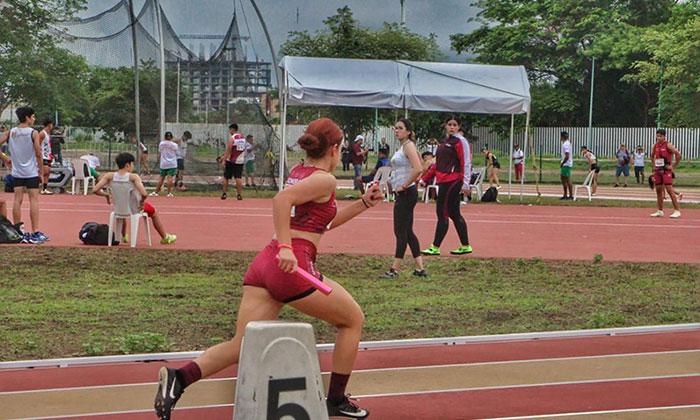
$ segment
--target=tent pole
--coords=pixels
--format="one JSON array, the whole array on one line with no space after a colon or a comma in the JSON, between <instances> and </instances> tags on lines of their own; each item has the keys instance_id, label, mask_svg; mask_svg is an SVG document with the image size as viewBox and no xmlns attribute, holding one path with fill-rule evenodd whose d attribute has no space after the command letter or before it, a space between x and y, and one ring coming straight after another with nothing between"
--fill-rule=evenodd
<instances>
[{"instance_id":1,"label":"tent pole","mask_svg":"<svg viewBox=\"0 0 700 420\"><path fill-rule=\"evenodd\" d=\"M509 159L509 165L508 194L508 198L511 199L511 187L513 163L513 152L514 143L513 145L514 139L514 114L511 114L510 140Z\"/></svg>"},{"instance_id":2,"label":"tent pole","mask_svg":"<svg viewBox=\"0 0 700 420\"><path fill-rule=\"evenodd\" d=\"M284 171L286 156L286 125L287 103L287 69L285 68L282 82L283 82L280 98L281 96L283 103L281 108L282 110L281 120L282 130L279 158L279 179L278 190L282 191L284 184Z\"/></svg>"},{"instance_id":3,"label":"tent pole","mask_svg":"<svg viewBox=\"0 0 700 420\"><path fill-rule=\"evenodd\" d=\"M530 109L528 109L526 116L526 126L524 139L523 143L523 173L521 177L520 200L522 204L523 197L523 193L525 173L527 154L527 148L529 141L529 136L530 114Z\"/></svg>"}]
</instances>

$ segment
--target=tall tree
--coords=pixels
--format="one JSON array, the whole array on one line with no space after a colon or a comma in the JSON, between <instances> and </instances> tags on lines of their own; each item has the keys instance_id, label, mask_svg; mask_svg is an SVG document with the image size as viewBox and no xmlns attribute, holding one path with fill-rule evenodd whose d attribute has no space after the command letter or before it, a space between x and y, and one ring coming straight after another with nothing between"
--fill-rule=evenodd
<instances>
[{"instance_id":1,"label":"tall tree","mask_svg":"<svg viewBox=\"0 0 700 420\"><path fill-rule=\"evenodd\" d=\"M346 58L433 61L440 56L434 35L426 36L411 32L395 23L385 23L381 29L375 30L359 26L349 6L337 9L337 14L324 20L326 28L312 35L307 32L291 32L289 38L280 48L281 55L292 55L312 57L323 57ZM375 121L374 109L346 107L294 108L289 113L292 118L306 122L320 114L327 116L335 120L344 132L347 138L353 139L356 135L372 129ZM383 124L390 123L394 113L383 109L379 114Z\"/></svg>"},{"instance_id":2,"label":"tall tree","mask_svg":"<svg viewBox=\"0 0 700 420\"><path fill-rule=\"evenodd\" d=\"M84 6L86 0L6 0L0 3L0 110L6 108L10 103L22 101L39 106L40 101L46 103L54 100L54 108L62 101L58 95L71 94L78 86L77 80L84 68L80 60L55 46L56 41L50 30L50 24L57 20L69 18ZM52 97L47 98L46 93L37 93L39 82L47 82L43 85L48 89L60 89L62 92L51 92Z\"/></svg>"},{"instance_id":3,"label":"tall tree","mask_svg":"<svg viewBox=\"0 0 700 420\"><path fill-rule=\"evenodd\" d=\"M671 8L676 2L672 0L630 0L616 1L576 0L540 1L520 0L478 0L473 4L482 10L476 19L483 25L470 34L455 34L451 36L452 46L458 53L467 52L475 54L478 63L522 65L527 69L533 88L533 123L541 125L586 125L588 120L588 106L592 58L596 57L598 66L595 77L595 109L594 120L597 125L640 125L648 121L649 95L640 85L621 80L629 69L623 66L611 66L606 60L620 60L620 56L611 57L614 44L607 43L607 48L599 48L613 34L621 34L620 27L641 28L668 20ZM631 64L633 55L625 55L627 62ZM645 51L627 51L643 55Z\"/></svg>"}]
</instances>

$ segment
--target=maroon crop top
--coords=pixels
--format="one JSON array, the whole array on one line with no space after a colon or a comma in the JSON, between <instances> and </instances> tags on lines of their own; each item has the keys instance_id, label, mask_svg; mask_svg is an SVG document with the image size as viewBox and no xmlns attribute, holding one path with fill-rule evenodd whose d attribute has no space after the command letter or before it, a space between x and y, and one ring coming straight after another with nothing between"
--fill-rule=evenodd
<instances>
[{"instance_id":1,"label":"maroon crop top","mask_svg":"<svg viewBox=\"0 0 700 420\"><path fill-rule=\"evenodd\" d=\"M290 220L290 229L316 233L324 233L327 229L327 227L335 217L337 210L337 206L335 198L335 192L333 192L329 200L323 203L319 203L311 201L295 206L293 215ZM298 165L291 170L289 177L286 182L286 185L294 185L322 168Z\"/></svg>"}]
</instances>

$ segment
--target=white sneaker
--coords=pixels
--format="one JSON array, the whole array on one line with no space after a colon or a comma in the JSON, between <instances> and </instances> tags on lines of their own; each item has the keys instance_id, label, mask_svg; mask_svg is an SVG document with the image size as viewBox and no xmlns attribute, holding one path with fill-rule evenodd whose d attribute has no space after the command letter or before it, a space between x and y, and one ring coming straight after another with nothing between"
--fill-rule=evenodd
<instances>
[{"instance_id":1,"label":"white sneaker","mask_svg":"<svg viewBox=\"0 0 700 420\"><path fill-rule=\"evenodd\" d=\"M149 196L154 197L156 197L160 195L156 192L153 192L149 194Z\"/></svg>"},{"instance_id":2,"label":"white sneaker","mask_svg":"<svg viewBox=\"0 0 700 420\"><path fill-rule=\"evenodd\" d=\"M664 212L660 210L657 211L649 215L652 217L662 217L664 216Z\"/></svg>"},{"instance_id":3,"label":"white sneaker","mask_svg":"<svg viewBox=\"0 0 700 420\"><path fill-rule=\"evenodd\" d=\"M167 197L173 197L175 196L171 193L169 193L168 192Z\"/></svg>"},{"instance_id":4,"label":"white sneaker","mask_svg":"<svg viewBox=\"0 0 700 420\"><path fill-rule=\"evenodd\" d=\"M679 218L681 216L681 212L677 210L669 216L671 217L669 218Z\"/></svg>"}]
</instances>

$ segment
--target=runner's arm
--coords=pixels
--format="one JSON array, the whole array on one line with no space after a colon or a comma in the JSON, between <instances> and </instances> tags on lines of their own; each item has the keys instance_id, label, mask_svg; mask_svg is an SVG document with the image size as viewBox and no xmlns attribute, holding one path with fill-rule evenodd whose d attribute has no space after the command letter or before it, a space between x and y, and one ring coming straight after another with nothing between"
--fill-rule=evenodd
<instances>
[{"instance_id":1,"label":"runner's arm","mask_svg":"<svg viewBox=\"0 0 700 420\"><path fill-rule=\"evenodd\" d=\"M42 165L43 161L41 147L41 143L39 137L39 135L35 129L32 133L32 137L35 154L37 160L37 164L39 168L39 179L43 184L42 169Z\"/></svg>"},{"instance_id":2,"label":"runner's arm","mask_svg":"<svg viewBox=\"0 0 700 420\"><path fill-rule=\"evenodd\" d=\"M383 197L379 185L374 185L362 195L360 200L354 202L350 205L338 210L337 214L329 225L329 230L337 228L345 223L381 201Z\"/></svg>"},{"instance_id":3,"label":"runner's arm","mask_svg":"<svg viewBox=\"0 0 700 420\"><path fill-rule=\"evenodd\" d=\"M221 166L225 168L225 163L231 155L233 144L233 137L231 137L228 142L228 145L222 157L221 155Z\"/></svg>"},{"instance_id":4,"label":"runner's arm","mask_svg":"<svg viewBox=\"0 0 700 420\"><path fill-rule=\"evenodd\" d=\"M0 136L0 145L1 145L9 139L10 131L9 129L6 131L1 135Z\"/></svg>"},{"instance_id":5,"label":"runner's arm","mask_svg":"<svg viewBox=\"0 0 700 420\"><path fill-rule=\"evenodd\" d=\"M675 170L676 168L679 164L682 158L682 156L680 152L676 147L669 143L668 146L669 151L674 154L675 158L675 162L672 165L672 170Z\"/></svg>"}]
</instances>

